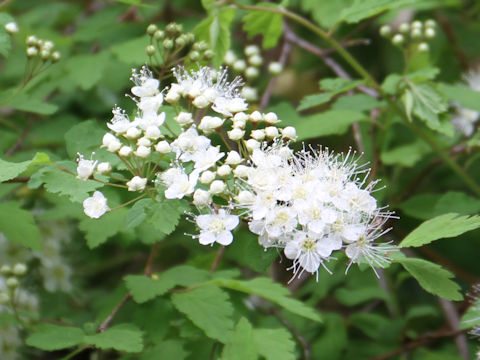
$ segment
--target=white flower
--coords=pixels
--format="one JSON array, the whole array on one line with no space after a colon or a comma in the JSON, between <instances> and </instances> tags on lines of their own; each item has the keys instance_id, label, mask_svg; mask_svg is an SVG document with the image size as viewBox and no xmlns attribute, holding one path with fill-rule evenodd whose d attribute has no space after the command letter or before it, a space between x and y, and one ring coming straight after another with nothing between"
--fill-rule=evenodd
<instances>
[{"instance_id":1,"label":"white flower","mask_svg":"<svg viewBox=\"0 0 480 360\"><path fill-rule=\"evenodd\" d=\"M456 105L456 112L455 116L451 120L451 121L457 131L461 132L464 136L469 137L472 135L475 129L475 124L480 117L480 113L474 110L466 109L460 106L461 105Z\"/></svg>"},{"instance_id":2,"label":"white flower","mask_svg":"<svg viewBox=\"0 0 480 360\"><path fill-rule=\"evenodd\" d=\"M199 175L198 171L194 171L189 175L186 174L183 169L179 169L181 170L171 177L168 182L169 183L165 182L168 187L165 191L165 198L170 199L181 199L185 196L193 193L195 189ZM162 176L162 180L164 179Z\"/></svg>"},{"instance_id":3,"label":"white flower","mask_svg":"<svg viewBox=\"0 0 480 360\"><path fill-rule=\"evenodd\" d=\"M77 167L77 178L84 181L88 180L89 177L94 173L96 165L97 165L98 161L90 160L85 160L83 156L79 152L78 154L79 158L77 160L78 164Z\"/></svg>"},{"instance_id":4,"label":"white flower","mask_svg":"<svg viewBox=\"0 0 480 360\"><path fill-rule=\"evenodd\" d=\"M136 85L132 87L131 91L135 96L142 97L151 97L157 94L160 83L159 80L153 78L153 74L147 67L143 66L138 74L136 69L132 69L132 77L130 78Z\"/></svg>"},{"instance_id":5,"label":"white flower","mask_svg":"<svg viewBox=\"0 0 480 360\"><path fill-rule=\"evenodd\" d=\"M128 191L143 191L145 188L147 183L147 179L146 178L142 178L139 176L134 176L131 180L126 183L126 184L128 187Z\"/></svg>"},{"instance_id":6,"label":"white flower","mask_svg":"<svg viewBox=\"0 0 480 360\"><path fill-rule=\"evenodd\" d=\"M186 131L179 135L178 138L173 141L171 145L173 150L176 154L178 159L184 162L192 161L197 153L202 153L206 151L210 146L210 139L202 135L198 135L196 128L191 127Z\"/></svg>"},{"instance_id":7,"label":"white flower","mask_svg":"<svg viewBox=\"0 0 480 360\"><path fill-rule=\"evenodd\" d=\"M92 197L87 198L83 202L84 211L86 215L92 218L97 219L110 210L107 204L107 200L103 194L99 191L95 191Z\"/></svg>"},{"instance_id":8,"label":"white flower","mask_svg":"<svg viewBox=\"0 0 480 360\"><path fill-rule=\"evenodd\" d=\"M232 170L230 166L226 164L225 164L221 166L217 169L217 174L221 177L225 177L229 176Z\"/></svg>"},{"instance_id":9,"label":"white flower","mask_svg":"<svg viewBox=\"0 0 480 360\"><path fill-rule=\"evenodd\" d=\"M213 110L225 116L230 117L234 114L240 112L246 111L248 109L248 105L243 97L237 96L239 97L218 97L215 101L212 107Z\"/></svg>"},{"instance_id":10,"label":"white flower","mask_svg":"<svg viewBox=\"0 0 480 360\"><path fill-rule=\"evenodd\" d=\"M154 96L142 97L137 103L137 107L142 111L145 113L156 113L163 103L163 95L164 94L160 93Z\"/></svg>"},{"instance_id":11,"label":"white flower","mask_svg":"<svg viewBox=\"0 0 480 360\"><path fill-rule=\"evenodd\" d=\"M317 273L319 267L332 251L327 247L322 246L321 243L301 232L296 234L293 240L287 242L284 251L286 257L290 259L294 260L293 268L294 270L294 276L300 276L304 270L310 273ZM301 272L299 267L302 267Z\"/></svg>"},{"instance_id":12,"label":"white flower","mask_svg":"<svg viewBox=\"0 0 480 360\"><path fill-rule=\"evenodd\" d=\"M122 134L126 132L131 127L136 125L130 121L125 111L118 107L115 107L112 111L113 115L114 115L110 122L106 124L108 128L118 134Z\"/></svg>"},{"instance_id":13,"label":"white flower","mask_svg":"<svg viewBox=\"0 0 480 360\"><path fill-rule=\"evenodd\" d=\"M211 146L205 151L199 151L195 153L192 157L192 159L195 163L194 168L199 171L206 170L216 165L217 161L221 159L225 154L219 150L219 146L215 147Z\"/></svg>"},{"instance_id":14,"label":"white flower","mask_svg":"<svg viewBox=\"0 0 480 360\"><path fill-rule=\"evenodd\" d=\"M200 244L205 245L212 244L216 242L222 245L226 246L232 243L233 239L233 236L231 232L239 223L239 217L236 215L232 215L223 209L220 209L217 214L198 215L196 219L196 223L200 230L198 237Z\"/></svg>"},{"instance_id":15,"label":"white flower","mask_svg":"<svg viewBox=\"0 0 480 360\"><path fill-rule=\"evenodd\" d=\"M161 137L162 135L160 130L158 126L153 125L149 125L145 131L145 137L155 140Z\"/></svg>"}]
</instances>

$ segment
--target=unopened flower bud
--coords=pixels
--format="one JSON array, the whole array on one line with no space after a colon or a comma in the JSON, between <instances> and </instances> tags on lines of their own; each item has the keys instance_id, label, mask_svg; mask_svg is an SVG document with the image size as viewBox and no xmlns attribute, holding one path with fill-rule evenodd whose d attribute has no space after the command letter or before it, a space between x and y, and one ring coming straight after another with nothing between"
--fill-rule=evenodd
<instances>
[{"instance_id":1,"label":"unopened flower bud","mask_svg":"<svg viewBox=\"0 0 480 360\"><path fill-rule=\"evenodd\" d=\"M271 62L268 67L268 71L273 75L277 75L281 73L283 70L283 65L279 62Z\"/></svg>"},{"instance_id":2,"label":"unopened flower bud","mask_svg":"<svg viewBox=\"0 0 480 360\"><path fill-rule=\"evenodd\" d=\"M291 126L288 126L282 129L282 137L287 139L296 140L297 137L296 130L295 128Z\"/></svg>"},{"instance_id":3,"label":"unopened flower bud","mask_svg":"<svg viewBox=\"0 0 480 360\"><path fill-rule=\"evenodd\" d=\"M160 30L156 30L153 35L153 38L158 41L164 39L165 35L164 31Z\"/></svg>"},{"instance_id":4,"label":"unopened flower bud","mask_svg":"<svg viewBox=\"0 0 480 360\"><path fill-rule=\"evenodd\" d=\"M50 51L51 50L54 48L54 43L52 41L48 40L44 42L42 46L42 49Z\"/></svg>"},{"instance_id":5,"label":"unopened flower bud","mask_svg":"<svg viewBox=\"0 0 480 360\"><path fill-rule=\"evenodd\" d=\"M243 129L237 128L233 128L232 130L227 132L228 138L234 141L237 141L243 138L245 134L245 132Z\"/></svg>"},{"instance_id":6,"label":"unopened flower bud","mask_svg":"<svg viewBox=\"0 0 480 360\"><path fill-rule=\"evenodd\" d=\"M147 34L152 35L156 32L158 28L157 27L155 24L150 24L147 28Z\"/></svg>"},{"instance_id":7,"label":"unopened flower bud","mask_svg":"<svg viewBox=\"0 0 480 360\"><path fill-rule=\"evenodd\" d=\"M271 126L265 128L265 134L267 137L268 138L272 139L277 137L279 136L279 132L277 127Z\"/></svg>"},{"instance_id":8,"label":"unopened flower bud","mask_svg":"<svg viewBox=\"0 0 480 360\"><path fill-rule=\"evenodd\" d=\"M149 147L143 146L139 146L134 153L137 156L141 158L145 158L149 156L151 152L151 148Z\"/></svg>"},{"instance_id":9,"label":"unopened flower bud","mask_svg":"<svg viewBox=\"0 0 480 360\"><path fill-rule=\"evenodd\" d=\"M161 154L166 154L170 152L171 152L171 147L169 143L165 140L164 140L162 141L161 141L155 145L155 150Z\"/></svg>"},{"instance_id":10,"label":"unopened flower bud","mask_svg":"<svg viewBox=\"0 0 480 360\"><path fill-rule=\"evenodd\" d=\"M22 263L18 263L14 265L13 270L13 274L20 277L25 275L28 269L26 265Z\"/></svg>"},{"instance_id":11,"label":"unopened flower bud","mask_svg":"<svg viewBox=\"0 0 480 360\"><path fill-rule=\"evenodd\" d=\"M183 48L186 44L185 38L183 37L178 37L175 41L175 43L176 47L181 48Z\"/></svg>"},{"instance_id":12,"label":"unopened flower bud","mask_svg":"<svg viewBox=\"0 0 480 360\"><path fill-rule=\"evenodd\" d=\"M423 52L428 52L429 50L429 45L427 43L423 42L418 45L418 51Z\"/></svg>"},{"instance_id":13,"label":"unopened flower bud","mask_svg":"<svg viewBox=\"0 0 480 360\"><path fill-rule=\"evenodd\" d=\"M256 67L260 67L258 66L262 65L263 61L262 57L258 54L257 54L250 57L249 56L248 62L252 65Z\"/></svg>"},{"instance_id":14,"label":"unopened flower bud","mask_svg":"<svg viewBox=\"0 0 480 360\"><path fill-rule=\"evenodd\" d=\"M38 55L38 50L37 48L32 46L33 47L29 47L26 49L26 53L27 57L33 57L37 55Z\"/></svg>"},{"instance_id":15,"label":"unopened flower bud","mask_svg":"<svg viewBox=\"0 0 480 360\"><path fill-rule=\"evenodd\" d=\"M193 121L192 114L188 112L180 112L174 119L176 120L179 125L184 126L191 124Z\"/></svg>"},{"instance_id":16,"label":"unopened flower bud","mask_svg":"<svg viewBox=\"0 0 480 360\"><path fill-rule=\"evenodd\" d=\"M395 45L401 45L404 41L404 36L401 34L397 34L395 35L394 35L392 39L392 43Z\"/></svg>"},{"instance_id":17,"label":"unopened flower bud","mask_svg":"<svg viewBox=\"0 0 480 360\"><path fill-rule=\"evenodd\" d=\"M200 58L200 53L197 51L190 51L190 53L188 55L190 59L190 60L194 61L198 61Z\"/></svg>"},{"instance_id":18,"label":"unopened flower bud","mask_svg":"<svg viewBox=\"0 0 480 360\"><path fill-rule=\"evenodd\" d=\"M245 71L245 76L249 79L253 79L259 76L259 70L257 68L253 67L248 67Z\"/></svg>"},{"instance_id":19,"label":"unopened flower bud","mask_svg":"<svg viewBox=\"0 0 480 360\"><path fill-rule=\"evenodd\" d=\"M216 175L214 172L207 170L202 173L199 179L199 181L203 184L208 184L213 183L211 182L215 180Z\"/></svg>"},{"instance_id":20,"label":"unopened flower bud","mask_svg":"<svg viewBox=\"0 0 480 360\"><path fill-rule=\"evenodd\" d=\"M6 305L10 303L10 296L6 293L4 292L0 292L0 305Z\"/></svg>"},{"instance_id":21,"label":"unopened flower bud","mask_svg":"<svg viewBox=\"0 0 480 360\"><path fill-rule=\"evenodd\" d=\"M54 51L51 55L51 60L54 62L56 62L60 60L61 59L61 55L60 52L56 51Z\"/></svg>"},{"instance_id":22,"label":"unopened flower bud","mask_svg":"<svg viewBox=\"0 0 480 360\"><path fill-rule=\"evenodd\" d=\"M146 54L149 56L153 56L155 54L156 50L156 48L152 45L148 45L145 49Z\"/></svg>"},{"instance_id":23,"label":"unopened flower bud","mask_svg":"<svg viewBox=\"0 0 480 360\"><path fill-rule=\"evenodd\" d=\"M255 149L259 149L261 144L257 140L253 139L250 139L246 141L246 146L249 152L253 152Z\"/></svg>"},{"instance_id":24,"label":"unopened flower bud","mask_svg":"<svg viewBox=\"0 0 480 360\"><path fill-rule=\"evenodd\" d=\"M126 132L124 136L128 139L133 140L138 138L141 134L141 130L136 127L130 127Z\"/></svg>"},{"instance_id":25,"label":"unopened flower bud","mask_svg":"<svg viewBox=\"0 0 480 360\"><path fill-rule=\"evenodd\" d=\"M226 164L225 164L221 166L217 169L217 174L221 177L225 177L229 176L232 170L230 166Z\"/></svg>"},{"instance_id":26,"label":"unopened flower bud","mask_svg":"<svg viewBox=\"0 0 480 360\"><path fill-rule=\"evenodd\" d=\"M391 36L392 32L392 28L388 25L383 25L382 27L381 25L379 32L381 36L386 38Z\"/></svg>"},{"instance_id":27,"label":"unopened flower bud","mask_svg":"<svg viewBox=\"0 0 480 360\"><path fill-rule=\"evenodd\" d=\"M228 50L225 55L224 59L224 63L228 65L232 65L237 59L237 58L235 54L232 50Z\"/></svg>"},{"instance_id":28,"label":"unopened flower bud","mask_svg":"<svg viewBox=\"0 0 480 360\"><path fill-rule=\"evenodd\" d=\"M51 58L51 54L49 50L43 49L40 52L40 56L42 60L47 60Z\"/></svg>"},{"instance_id":29,"label":"unopened flower bud","mask_svg":"<svg viewBox=\"0 0 480 360\"><path fill-rule=\"evenodd\" d=\"M161 137L162 135L160 130L158 126L154 125L149 125L145 131L145 137L155 140Z\"/></svg>"},{"instance_id":30,"label":"unopened flower bud","mask_svg":"<svg viewBox=\"0 0 480 360\"><path fill-rule=\"evenodd\" d=\"M146 186L147 180L146 178L142 178L138 176L134 176L130 181L125 184L128 186L128 191L142 191L144 190Z\"/></svg>"},{"instance_id":31,"label":"unopened flower bud","mask_svg":"<svg viewBox=\"0 0 480 360\"><path fill-rule=\"evenodd\" d=\"M7 276L11 274L12 272L12 270L10 266L5 264L3 265L2 265L0 269L0 273L5 276Z\"/></svg>"},{"instance_id":32,"label":"unopened flower bud","mask_svg":"<svg viewBox=\"0 0 480 360\"><path fill-rule=\"evenodd\" d=\"M109 173L112 169L111 164L108 162L102 162L98 164L97 168L97 172L101 174L105 174Z\"/></svg>"},{"instance_id":33,"label":"unopened flower bud","mask_svg":"<svg viewBox=\"0 0 480 360\"><path fill-rule=\"evenodd\" d=\"M233 170L233 174L237 177L242 178L246 178L248 175L249 167L248 167L244 165L239 165Z\"/></svg>"},{"instance_id":34,"label":"unopened flower bud","mask_svg":"<svg viewBox=\"0 0 480 360\"><path fill-rule=\"evenodd\" d=\"M4 27L7 32L11 34L17 33L19 30L19 28L16 22L9 22L5 24Z\"/></svg>"},{"instance_id":35,"label":"unopened flower bud","mask_svg":"<svg viewBox=\"0 0 480 360\"><path fill-rule=\"evenodd\" d=\"M431 19L429 19L425 21L425 27L430 28L434 28L436 27L436 23L435 20Z\"/></svg>"},{"instance_id":36,"label":"unopened flower bud","mask_svg":"<svg viewBox=\"0 0 480 360\"><path fill-rule=\"evenodd\" d=\"M237 202L243 205L248 205L254 203L255 199L255 196L249 191L244 190L240 191L236 198Z\"/></svg>"},{"instance_id":37,"label":"unopened flower bud","mask_svg":"<svg viewBox=\"0 0 480 360\"><path fill-rule=\"evenodd\" d=\"M210 103L206 97L202 95L200 95L195 98L192 103L195 107L202 109L205 108L210 105Z\"/></svg>"},{"instance_id":38,"label":"unopened flower bud","mask_svg":"<svg viewBox=\"0 0 480 360\"><path fill-rule=\"evenodd\" d=\"M398 30L401 33L407 33L410 29L410 25L407 23L403 23L399 25Z\"/></svg>"},{"instance_id":39,"label":"unopened flower bud","mask_svg":"<svg viewBox=\"0 0 480 360\"><path fill-rule=\"evenodd\" d=\"M250 120L253 122L259 122L263 120L263 115L258 111L254 111L254 112L250 114Z\"/></svg>"},{"instance_id":40,"label":"unopened flower bud","mask_svg":"<svg viewBox=\"0 0 480 360\"><path fill-rule=\"evenodd\" d=\"M261 141L265 139L265 131L262 129L258 129L256 130L252 130L250 134L250 137L258 141Z\"/></svg>"},{"instance_id":41,"label":"unopened flower bud","mask_svg":"<svg viewBox=\"0 0 480 360\"><path fill-rule=\"evenodd\" d=\"M270 112L266 114L265 113L263 117L265 122L268 124L273 125L279 123L280 121L277 116L276 113L272 112Z\"/></svg>"},{"instance_id":42,"label":"unopened flower bud","mask_svg":"<svg viewBox=\"0 0 480 360\"><path fill-rule=\"evenodd\" d=\"M200 41L195 43L194 43L192 47L194 50L199 52L207 50L209 46L208 45L205 41Z\"/></svg>"},{"instance_id":43,"label":"unopened flower bud","mask_svg":"<svg viewBox=\"0 0 480 360\"><path fill-rule=\"evenodd\" d=\"M411 28L413 29L416 28L421 29L423 26L422 22L417 20L415 22L414 20L411 24Z\"/></svg>"},{"instance_id":44,"label":"unopened flower bud","mask_svg":"<svg viewBox=\"0 0 480 360\"><path fill-rule=\"evenodd\" d=\"M174 42L170 39L165 39L163 42L163 47L168 50L172 49L174 45Z\"/></svg>"},{"instance_id":45,"label":"unopened flower bud","mask_svg":"<svg viewBox=\"0 0 480 360\"><path fill-rule=\"evenodd\" d=\"M152 145L152 143L150 139L146 137L142 137L137 140L137 146L143 146L148 147Z\"/></svg>"},{"instance_id":46,"label":"unopened flower bud","mask_svg":"<svg viewBox=\"0 0 480 360\"><path fill-rule=\"evenodd\" d=\"M417 39L421 37L422 37L423 33L422 35L422 30L419 28L412 28L411 32L411 36L413 39Z\"/></svg>"},{"instance_id":47,"label":"unopened flower bud","mask_svg":"<svg viewBox=\"0 0 480 360\"><path fill-rule=\"evenodd\" d=\"M35 35L31 35L26 38L26 45L29 46L34 46L38 44L38 39Z\"/></svg>"},{"instance_id":48,"label":"unopened flower bud","mask_svg":"<svg viewBox=\"0 0 480 360\"><path fill-rule=\"evenodd\" d=\"M13 289L17 288L19 286L19 282L17 278L15 277L10 277L6 280L6 284L8 288Z\"/></svg>"},{"instance_id":49,"label":"unopened flower bud","mask_svg":"<svg viewBox=\"0 0 480 360\"><path fill-rule=\"evenodd\" d=\"M246 86L244 86L241 90L240 95L248 101L255 101L259 98L258 97L257 89L252 87Z\"/></svg>"},{"instance_id":50,"label":"unopened flower bud","mask_svg":"<svg viewBox=\"0 0 480 360\"><path fill-rule=\"evenodd\" d=\"M430 27L425 29L425 37L428 39L434 38L436 34L436 32L434 28L433 28Z\"/></svg>"},{"instance_id":51,"label":"unopened flower bud","mask_svg":"<svg viewBox=\"0 0 480 360\"><path fill-rule=\"evenodd\" d=\"M232 150L232 151L229 152L225 161L226 164L230 165L234 165L234 166L242 162L243 160L240 155L237 151Z\"/></svg>"},{"instance_id":52,"label":"unopened flower bud","mask_svg":"<svg viewBox=\"0 0 480 360\"><path fill-rule=\"evenodd\" d=\"M206 60L208 60L212 59L215 55L214 51L210 49L209 49L205 51L203 55Z\"/></svg>"},{"instance_id":53,"label":"unopened flower bud","mask_svg":"<svg viewBox=\"0 0 480 360\"><path fill-rule=\"evenodd\" d=\"M123 146L119 149L118 154L123 157L127 157L130 156L133 150L132 149L130 146Z\"/></svg>"},{"instance_id":54,"label":"unopened flower bud","mask_svg":"<svg viewBox=\"0 0 480 360\"><path fill-rule=\"evenodd\" d=\"M177 91L170 89L165 97L165 101L171 104L177 103L179 100L181 96Z\"/></svg>"},{"instance_id":55,"label":"unopened flower bud","mask_svg":"<svg viewBox=\"0 0 480 360\"><path fill-rule=\"evenodd\" d=\"M241 59L239 59L234 62L232 66L234 70L238 72L242 72L246 69L247 65L245 61Z\"/></svg>"},{"instance_id":56,"label":"unopened flower bud","mask_svg":"<svg viewBox=\"0 0 480 360\"><path fill-rule=\"evenodd\" d=\"M205 190L201 189L196 189L193 195L193 204L198 207L203 207L208 206L212 203L211 193Z\"/></svg>"},{"instance_id":57,"label":"unopened flower bud","mask_svg":"<svg viewBox=\"0 0 480 360\"><path fill-rule=\"evenodd\" d=\"M213 194L220 194L224 192L226 187L225 182L221 180L214 180L210 185L210 192Z\"/></svg>"}]
</instances>

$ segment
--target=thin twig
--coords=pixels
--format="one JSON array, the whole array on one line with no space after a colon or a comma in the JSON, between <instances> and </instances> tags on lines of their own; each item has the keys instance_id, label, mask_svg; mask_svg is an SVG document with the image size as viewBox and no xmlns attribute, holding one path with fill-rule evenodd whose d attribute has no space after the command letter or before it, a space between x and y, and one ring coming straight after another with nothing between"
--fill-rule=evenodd
<instances>
[{"instance_id":1,"label":"thin twig","mask_svg":"<svg viewBox=\"0 0 480 360\"><path fill-rule=\"evenodd\" d=\"M452 331L456 331L460 330L460 317L453 303L450 301L440 298L439 301L446 318L447 322L449 326ZM466 336L464 332L458 333L455 337L455 341L459 354L459 356L466 360L470 359L468 345Z\"/></svg>"},{"instance_id":2,"label":"thin twig","mask_svg":"<svg viewBox=\"0 0 480 360\"><path fill-rule=\"evenodd\" d=\"M217 269L220 263L226 248L225 246L220 246L218 250L214 260L213 261L210 269L210 273L214 273Z\"/></svg>"},{"instance_id":3,"label":"thin twig","mask_svg":"<svg viewBox=\"0 0 480 360\"><path fill-rule=\"evenodd\" d=\"M101 333L105 331L108 327L116 315L126 302L130 299L131 296L128 292L115 307L112 311L102 323L98 326L97 331L97 332Z\"/></svg>"},{"instance_id":4,"label":"thin twig","mask_svg":"<svg viewBox=\"0 0 480 360\"><path fill-rule=\"evenodd\" d=\"M31 119L29 119L26 124L22 132L17 140L13 146L6 151L5 156L6 157L10 157L22 147L23 143L31 128Z\"/></svg>"},{"instance_id":5,"label":"thin twig","mask_svg":"<svg viewBox=\"0 0 480 360\"><path fill-rule=\"evenodd\" d=\"M303 349L303 359L305 360L309 360L311 356L311 346L309 342L299 333L291 323L281 316L277 310L272 308L271 311L272 314L288 329L301 345Z\"/></svg>"}]
</instances>

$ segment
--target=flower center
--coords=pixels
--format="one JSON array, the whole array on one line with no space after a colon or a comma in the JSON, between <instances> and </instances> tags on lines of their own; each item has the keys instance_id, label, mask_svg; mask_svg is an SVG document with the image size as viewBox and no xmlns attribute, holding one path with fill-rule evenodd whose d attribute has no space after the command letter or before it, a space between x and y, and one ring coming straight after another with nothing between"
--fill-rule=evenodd
<instances>
[{"instance_id":1,"label":"flower center","mask_svg":"<svg viewBox=\"0 0 480 360\"><path fill-rule=\"evenodd\" d=\"M210 231L217 235L224 231L225 230L225 226L224 222L220 219L215 219L210 223L209 227Z\"/></svg>"},{"instance_id":2,"label":"flower center","mask_svg":"<svg viewBox=\"0 0 480 360\"><path fill-rule=\"evenodd\" d=\"M316 242L312 239L310 238L306 238L302 243L301 247L304 252L308 252L314 250L315 246L316 246Z\"/></svg>"}]
</instances>

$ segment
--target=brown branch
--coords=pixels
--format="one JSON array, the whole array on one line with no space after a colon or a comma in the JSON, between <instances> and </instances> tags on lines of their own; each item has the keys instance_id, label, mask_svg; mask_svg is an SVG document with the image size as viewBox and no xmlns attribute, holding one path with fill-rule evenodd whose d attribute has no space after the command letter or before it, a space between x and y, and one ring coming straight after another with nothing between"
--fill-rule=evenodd
<instances>
[{"instance_id":1,"label":"brown branch","mask_svg":"<svg viewBox=\"0 0 480 360\"><path fill-rule=\"evenodd\" d=\"M470 67L469 62L467 57L459 45L461 43L457 39L455 32L448 19L445 15L439 12L436 12L435 16L448 39L450 44L452 44L453 49L459 63L464 71L468 71Z\"/></svg>"},{"instance_id":2,"label":"brown branch","mask_svg":"<svg viewBox=\"0 0 480 360\"><path fill-rule=\"evenodd\" d=\"M0 4L0 8L9 4L12 0L3 0Z\"/></svg>"},{"instance_id":3,"label":"brown branch","mask_svg":"<svg viewBox=\"0 0 480 360\"><path fill-rule=\"evenodd\" d=\"M22 132L16 142L12 146L12 147L7 150L5 154L5 157L10 157L22 147L23 143L31 128L31 119L29 119L26 124Z\"/></svg>"},{"instance_id":4,"label":"brown branch","mask_svg":"<svg viewBox=\"0 0 480 360\"><path fill-rule=\"evenodd\" d=\"M226 248L225 246L220 246L220 247L217 252L216 256L212 263L210 270L210 273L214 273L217 269L220 263Z\"/></svg>"},{"instance_id":5,"label":"brown branch","mask_svg":"<svg viewBox=\"0 0 480 360\"><path fill-rule=\"evenodd\" d=\"M460 317L453 303L450 301L440 298L439 301L446 318L447 322L449 326L452 331L460 331ZM459 354L459 356L466 360L470 359L467 339L465 333L460 333L455 336L455 341Z\"/></svg>"},{"instance_id":6,"label":"brown branch","mask_svg":"<svg viewBox=\"0 0 480 360\"><path fill-rule=\"evenodd\" d=\"M116 315L126 302L130 299L131 296L128 292L115 307L112 311L102 323L98 326L97 331L97 332L101 333L105 331L108 327Z\"/></svg>"}]
</instances>

